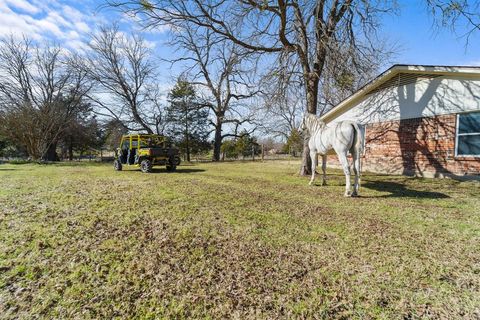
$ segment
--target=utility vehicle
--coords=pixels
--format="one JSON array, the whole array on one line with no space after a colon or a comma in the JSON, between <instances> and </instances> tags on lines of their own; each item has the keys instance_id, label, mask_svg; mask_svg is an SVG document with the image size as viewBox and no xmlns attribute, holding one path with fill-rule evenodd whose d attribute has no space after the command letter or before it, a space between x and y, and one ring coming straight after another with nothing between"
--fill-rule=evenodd
<instances>
[{"instance_id":1,"label":"utility vehicle","mask_svg":"<svg viewBox=\"0 0 480 320\"><path fill-rule=\"evenodd\" d=\"M171 145L166 137L154 134L132 134L122 136L119 148L115 152L114 169L118 171L122 170L123 165L140 167L142 172L147 173L151 172L154 165L166 166L167 171L171 172L175 171L180 159L178 149L172 146Z\"/></svg>"}]
</instances>

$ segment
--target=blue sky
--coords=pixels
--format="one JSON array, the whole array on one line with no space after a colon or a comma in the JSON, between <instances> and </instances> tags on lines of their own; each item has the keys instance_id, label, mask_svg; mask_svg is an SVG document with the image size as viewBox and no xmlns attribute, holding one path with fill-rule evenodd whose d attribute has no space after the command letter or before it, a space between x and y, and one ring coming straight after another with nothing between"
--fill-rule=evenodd
<instances>
[{"instance_id":1,"label":"blue sky","mask_svg":"<svg viewBox=\"0 0 480 320\"><path fill-rule=\"evenodd\" d=\"M0 36L7 35L13 33L18 35L25 34L36 40L54 40L73 50L83 50L88 34L94 31L96 26L117 21L126 32L131 28L138 28L128 19L110 9L97 9L104 2L97 0L80 0L76 1L66 0L0 0ZM400 8L398 17L394 15L385 17L380 35L397 44L401 50L395 58L393 63L447 65L480 65L480 32L471 38L469 47L465 47L465 39L445 29L435 31L433 27L433 20L429 15L423 1L404 0L399 2ZM161 31L151 32L145 35L160 57L167 58L173 51L162 43L165 39L165 33Z\"/></svg>"},{"instance_id":2,"label":"blue sky","mask_svg":"<svg viewBox=\"0 0 480 320\"><path fill-rule=\"evenodd\" d=\"M383 22L384 25L380 32L383 36L399 45L401 49L398 55L394 60L395 63L410 64L451 65L480 65L480 31L473 35L469 40L469 44L466 48L466 38L461 36L467 30L462 25L455 33L448 29L439 29L434 26L434 22L425 5L423 0L404 0L399 2L399 14L386 17Z\"/></svg>"}]
</instances>

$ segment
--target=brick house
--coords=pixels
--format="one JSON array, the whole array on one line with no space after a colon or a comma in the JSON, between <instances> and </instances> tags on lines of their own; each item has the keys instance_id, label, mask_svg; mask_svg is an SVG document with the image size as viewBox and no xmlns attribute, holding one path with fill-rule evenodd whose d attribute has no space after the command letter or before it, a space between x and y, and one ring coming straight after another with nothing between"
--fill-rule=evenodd
<instances>
[{"instance_id":1,"label":"brick house","mask_svg":"<svg viewBox=\"0 0 480 320\"><path fill-rule=\"evenodd\" d=\"M429 66L409 65L395 65L321 117L326 123L342 120L353 120L365 125L366 142L363 169L368 171L384 173L397 173L430 177L461 176L480 177L480 67Z\"/></svg>"}]
</instances>

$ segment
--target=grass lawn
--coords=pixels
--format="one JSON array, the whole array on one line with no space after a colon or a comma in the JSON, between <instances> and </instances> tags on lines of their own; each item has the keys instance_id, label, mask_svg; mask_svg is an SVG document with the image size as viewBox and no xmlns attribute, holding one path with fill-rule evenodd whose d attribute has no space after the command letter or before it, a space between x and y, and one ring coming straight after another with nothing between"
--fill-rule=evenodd
<instances>
[{"instance_id":1,"label":"grass lawn","mask_svg":"<svg viewBox=\"0 0 480 320\"><path fill-rule=\"evenodd\" d=\"M344 179L338 171L330 170L329 185L308 187L308 179L296 176L298 164L293 162L244 163L182 165L175 174L159 169L150 175L135 171L114 172L111 165L67 164L51 165L0 165L0 318L55 318L59 319L152 318L355 318L359 319L378 318L480 318L480 183L364 174L360 198L343 198Z\"/></svg>"}]
</instances>

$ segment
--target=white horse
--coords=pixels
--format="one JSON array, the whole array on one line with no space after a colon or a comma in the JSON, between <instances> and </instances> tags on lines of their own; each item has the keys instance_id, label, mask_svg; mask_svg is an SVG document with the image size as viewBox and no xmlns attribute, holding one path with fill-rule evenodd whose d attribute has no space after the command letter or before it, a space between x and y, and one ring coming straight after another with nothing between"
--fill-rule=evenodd
<instances>
[{"instance_id":1,"label":"white horse","mask_svg":"<svg viewBox=\"0 0 480 320\"><path fill-rule=\"evenodd\" d=\"M315 178L315 171L317 164L317 154L322 155L322 170L323 174L322 181L322 185L326 185L326 170L327 152L333 149L336 153L341 164L346 178L346 187L345 196L358 196L361 165L361 157L363 146L364 136L363 131L359 124L351 121L342 121L327 125L321 120L313 114L306 113L303 118L300 129L309 131L310 136L308 144L310 149L310 155L312 163L312 176L309 184L312 185ZM354 188L351 194L350 167L347 157L348 152L352 153L353 163L353 168L355 175Z\"/></svg>"}]
</instances>

